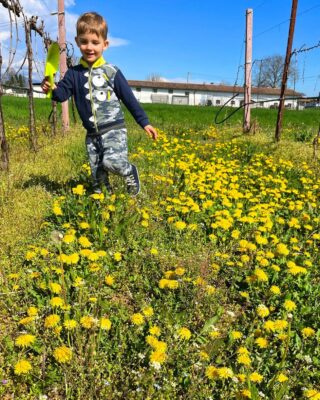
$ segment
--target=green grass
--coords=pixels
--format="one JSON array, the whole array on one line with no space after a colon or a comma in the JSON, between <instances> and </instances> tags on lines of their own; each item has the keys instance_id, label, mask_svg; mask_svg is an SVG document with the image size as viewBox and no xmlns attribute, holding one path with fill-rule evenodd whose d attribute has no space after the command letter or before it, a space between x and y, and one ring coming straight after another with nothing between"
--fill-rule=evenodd
<instances>
[{"instance_id":1,"label":"green grass","mask_svg":"<svg viewBox=\"0 0 320 400\"><path fill-rule=\"evenodd\" d=\"M126 196L121 178L111 176L116 195L95 200L90 197L89 179L80 168L85 158L84 131L79 125L66 134L50 137L43 135L42 146L37 153L30 152L27 146L11 144L9 175L0 171L0 276L1 280L0 315L1 344L0 375L9 382L0 387L0 397L34 400L43 395L56 400L109 398L135 400L192 400L241 398L239 390L249 387L252 400L259 400L259 390L268 398L278 400L303 398L303 388L318 389L320 357L319 350L319 261L318 162L313 162L310 141L297 141L292 126L317 132L318 111L286 111L283 140L278 144L273 141L275 110L254 110L260 126L255 135L242 135L239 116L216 128L212 126L215 108L156 105L143 105L152 123L164 132L154 144L128 115L130 157L140 170L142 193L135 199ZM159 344L150 335L149 329L153 324L161 327L160 344L167 344L167 358L159 370L150 366L149 359ZM288 335L279 340L277 330L273 335L264 328L266 317L256 316L261 304L267 307L271 319L289 323ZM246 377L243 384L230 379L215 379L209 366L228 367ZM8 124L16 123L12 109L25 105L25 99L6 99L5 119ZM82 252L83 235L89 239L96 259L83 255L74 262L67 258ZM248 369L237 361L237 350L241 345L249 350L253 366ZM13 367L19 359L28 359L32 365L32 373L16 376ZM62 344L72 349L73 355L67 364L61 363L53 354ZM29 348L18 347L16 340L24 331L36 336L36 342ZM61 330L45 327L46 316L57 313L61 318ZM38 317L29 326L18 323L26 316L30 306L37 307ZM38 118L44 121L51 104L40 99L36 104ZM79 323L75 331L66 331L62 323L71 317ZM266 350L255 346L256 337L267 337L270 345ZM262 384L249 382L250 373L256 370L263 375ZM112 325L110 332L98 328L102 317L110 318ZM306 271L297 276L288 269L288 260ZM131 317L137 313L144 315L144 325L134 325ZM190 340L179 338L179 330L183 327L190 329ZM88 192L84 195L73 193L72 188L82 183ZM290 315L284 305L288 299L298 307ZM92 327L86 328L79 322L86 316L92 317ZM241 238L256 246L255 250L240 246ZM65 302L70 308L52 306L52 299ZM281 385L276 379L281 371L289 380ZM280 293L275 297L270 291L271 284L278 286ZM306 339L301 333L303 328L313 329ZM232 338L232 331L244 334L240 340ZM17 124L28 124L25 112ZM168 285L168 278L178 288L160 287ZM53 282L61 288L57 292L50 289ZM154 315L148 314L147 306L152 306ZM81 227L82 222L89 223L89 228Z\"/></svg>"}]
</instances>

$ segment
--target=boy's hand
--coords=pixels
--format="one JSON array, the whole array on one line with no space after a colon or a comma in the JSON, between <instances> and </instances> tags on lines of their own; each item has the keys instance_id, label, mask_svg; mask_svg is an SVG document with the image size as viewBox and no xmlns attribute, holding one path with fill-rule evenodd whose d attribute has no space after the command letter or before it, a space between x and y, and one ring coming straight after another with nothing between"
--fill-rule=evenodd
<instances>
[{"instance_id":1,"label":"boy's hand","mask_svg":"<svg viewBox=\"0 0 320 400\"><path fill-rule=\"evenodd\" d=\"M50 89L54 89L56 88L55 84L52 88L50 83L50 81L49 83L48 77L45 77L42 82L41 85L41 87L44 93L46 94L48 93Z\"/></svg>"},{"instance_id":2,"label":"boy's hand","mask_svg":"<svg viewBox=\"0 0 320 400\"><path fill-rule=\"evenodd\" d=\"M154 140L156 140L158 136L156 129L152 126L150 125L146 125L144 128L144 129L150 137Z\"/></svg>"}]
</instances>

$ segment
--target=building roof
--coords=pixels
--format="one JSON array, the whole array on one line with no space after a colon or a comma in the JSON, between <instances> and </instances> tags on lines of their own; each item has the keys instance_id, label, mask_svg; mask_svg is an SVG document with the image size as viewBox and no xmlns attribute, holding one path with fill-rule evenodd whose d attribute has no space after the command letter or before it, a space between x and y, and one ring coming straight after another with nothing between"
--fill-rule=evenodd
<instances>
[{"instance_id":1,"label":"building roof","mask_svg":"<svg viewBox=\"0 0 320 400\"><path fill-rule=\"evenodd\" d=\"M129 85L132 87L148 88L157 89L172 89L192 91L222 92L235 93L244 93L244 87L242 86L219 85L213 84L206 84L184 83L173 82L155 81L128 80ZM280 89L276 88L264 87L252 87L252 94L260 94L273 95L280 96ZM291 89L287 89L285 93L288 96L300 97L302 94Z\"/></svg>"}]
</instances>

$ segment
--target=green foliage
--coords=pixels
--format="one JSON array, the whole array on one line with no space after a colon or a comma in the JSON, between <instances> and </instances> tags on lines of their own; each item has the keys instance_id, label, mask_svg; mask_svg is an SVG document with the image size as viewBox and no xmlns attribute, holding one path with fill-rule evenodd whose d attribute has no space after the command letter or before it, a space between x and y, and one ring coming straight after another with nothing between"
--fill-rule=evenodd
<instances>
[{"instance_id":1,"label":"green foliage","mask_svg":"<svg viewBox=\"0 0 320 400\"><path fill-rule=\"evenodd\" d=\"M0 396L36 399L43 395L53 399L236 399L290 399L319 397L319 294L319 182L317 166L307 162L308 153L302 154L298 164L281 155L284 149L261 136L236 136L239 127L212 127L209 108L170 107L146 105L151 119L159 120L159 140L153 143L128 119L131 159L139 168L143 192L136 198L129 198L119 177L111 177L115 194L91 195L88 171L80 132L55 141L37 157L22 160L26 175L21 173L20 193L14 197L12 206L17 206L19 197L36 189L49 196L38 200L46 209L45 218L29 242L5 248L2 270L1 322L2 336L1 374L8 382L0 387ZM2 189L2 210L8 210L5 201L15 189L10 179ZM25 209L36 206L27 199ZM12 222L6 212L7 225Z\"/></svg>"}]
</instances>

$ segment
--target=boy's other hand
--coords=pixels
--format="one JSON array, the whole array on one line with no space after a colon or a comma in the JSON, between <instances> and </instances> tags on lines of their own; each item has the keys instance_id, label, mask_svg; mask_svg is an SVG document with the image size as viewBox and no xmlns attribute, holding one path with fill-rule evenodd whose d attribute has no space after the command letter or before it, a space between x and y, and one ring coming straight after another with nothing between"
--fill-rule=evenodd
<instances>
[{"instance_id":1,"label":"boy's other hand","mask_svg":"<svg viewBox=\"0 0 320 400\"><path fill-rule=\"evenodd\" d=\"M150 125L146 125L144 128L144 129L150 137L154 140L156 140L158 136L156 129L152 126Z\"/></svg>"},{"instance_id":2,"label":"boy's other hand","mask_svg":"<svg viewBox=\"0 0 320 400\"><path fill-rule=\"evenodd\" d=\"M44 93L47 94L50 89L55 89L56 86L54 84L54 87L51 87L51 85L48 79L48 77L45 77L42 82L41 85L41 87Z\"/></svg>"}]
</instances>

